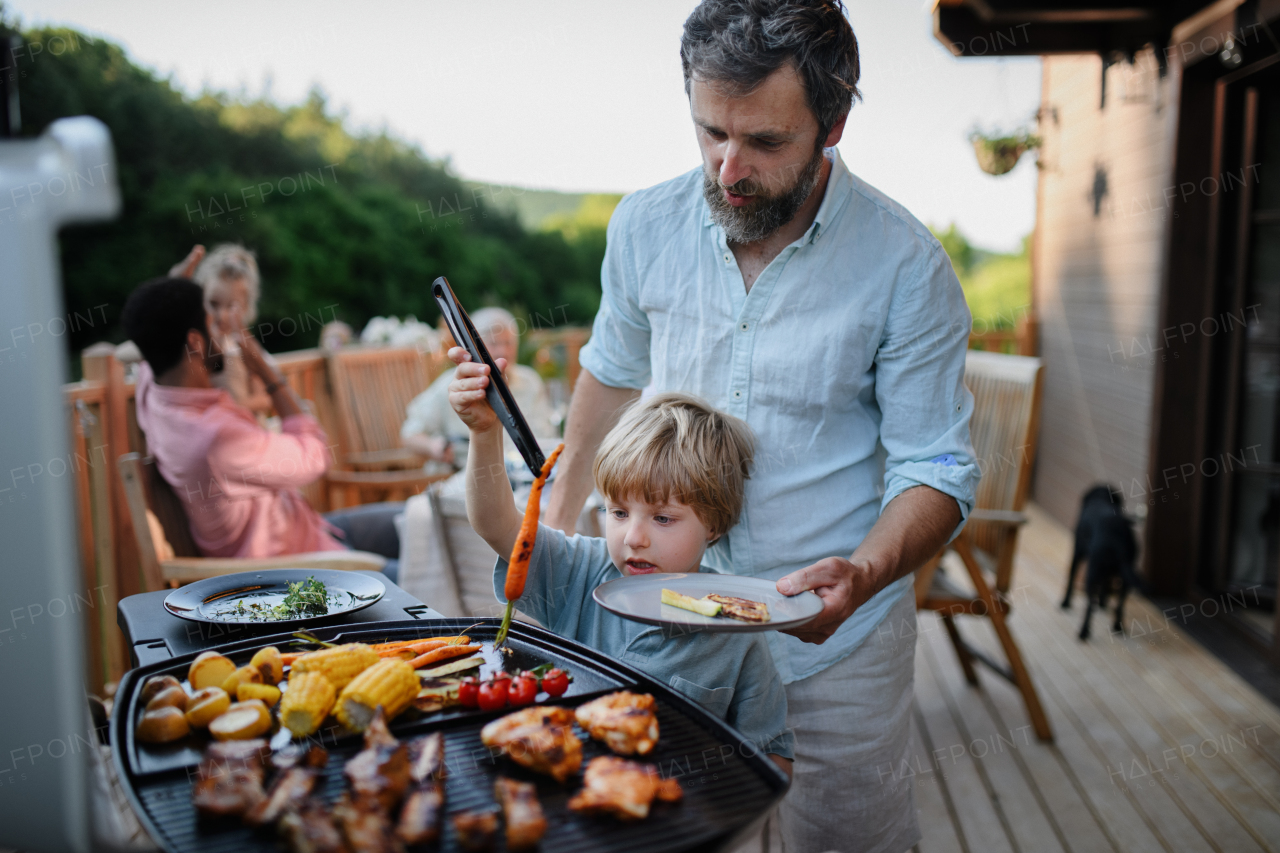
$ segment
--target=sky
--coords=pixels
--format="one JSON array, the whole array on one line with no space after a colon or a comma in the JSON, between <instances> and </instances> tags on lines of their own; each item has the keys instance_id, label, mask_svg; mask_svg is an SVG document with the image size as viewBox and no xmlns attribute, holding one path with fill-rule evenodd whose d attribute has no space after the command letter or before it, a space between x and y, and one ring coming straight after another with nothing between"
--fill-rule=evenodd
<instances>
[{"instance_id":1,"label":"sky","mask_svg":"<svg viewBox=\"0 0 1280 853\"><path fill-rule=\"evenodd\" d=\"M63 25L122 44L133 61L165 76L190 95L208 88L295 104L317 85L354 129L382 130L419 145L429 156L447 159L463 178L566 191L629 192L675 177L700 163L677 56L682 23L697 1L501 0L484 3L450 0L360 3L223 0L214 4L147 0L6 0L6 8L26 26ZM944 226L953 220L979 247L1013 251L1034 226L1036 167L1030 155L1012 172L996 179L979 171L967 135L974 128L1010 130L1029 125L1039 104L1040 64L1037 58L956 59L934 38L927 0L845 0L860 46L863 101L855 104L839 147L843 159L857 175L903 204L923 222Z\"/></svg>"}]
</instances>

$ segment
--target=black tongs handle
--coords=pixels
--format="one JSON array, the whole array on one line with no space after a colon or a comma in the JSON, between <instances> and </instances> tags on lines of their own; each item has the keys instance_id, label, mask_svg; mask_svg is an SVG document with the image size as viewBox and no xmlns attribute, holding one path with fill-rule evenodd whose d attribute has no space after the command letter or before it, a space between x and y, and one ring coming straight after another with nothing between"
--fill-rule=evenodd
<instances>
[{"instance_id":1,"label":"black tongs handle","mask_svg":"<svg viewBox=\"0 0 1280 853\"><path fill-rule=\"evenodd\" d=\"M465 310L460 305L446 278L442 276L433 282L433 294L455 341L469 352L473 361L486 364L490 367L489 383L486 389L486 398L535 477L539 475L545 461L545 457L498 368Z\"/></svg>"}]
</instances>

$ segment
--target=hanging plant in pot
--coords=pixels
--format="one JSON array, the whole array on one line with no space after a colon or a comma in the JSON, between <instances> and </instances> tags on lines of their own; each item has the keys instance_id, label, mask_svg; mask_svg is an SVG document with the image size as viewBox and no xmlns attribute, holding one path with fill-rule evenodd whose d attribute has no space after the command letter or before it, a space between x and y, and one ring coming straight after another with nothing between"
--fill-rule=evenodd
<instances>
[{"instance_id":1,"label":"hanging plant in pot","mask_svg":"<svg viewBox=\"0 0 1280 853\"><path fill-rule=\"evenodd\" d=\"M999 136L975 130L969 137L979 165L983 171L994 176L1006 174L1014 168L1023 154L1030 150L1040 148L1041 139L1025 131Z\"/></svg>"}]
</instances>

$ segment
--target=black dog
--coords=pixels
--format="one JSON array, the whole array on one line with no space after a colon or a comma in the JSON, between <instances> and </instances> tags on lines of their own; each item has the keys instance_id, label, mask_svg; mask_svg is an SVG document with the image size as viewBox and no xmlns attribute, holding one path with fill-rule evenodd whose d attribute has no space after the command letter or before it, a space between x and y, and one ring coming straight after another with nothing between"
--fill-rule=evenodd
<instances>
[{"instance_id":1,"label":"black dog","mask_svg":"<svg viewBox=\"0 0 1280 853\"><path fill-rule=\"evenodd\" d=\"M1083 498L1075 535L1075 542L1066 591L1061 607L1069 609L1078 568L1081 562L1087 559L1086 585L1087 607L1079 636L1082 641L1090 637L1090 622L1095 605L1105 611L1107 597L1118 581L1119 589L1113 631L1121 633L1124 601L1130 589L1141 585L1134 569L1137 547L1130 521L1123 513L1123 500L1120 492L1106 485L1098 485L1089 490Z\"/></svg>"}]
</instances>

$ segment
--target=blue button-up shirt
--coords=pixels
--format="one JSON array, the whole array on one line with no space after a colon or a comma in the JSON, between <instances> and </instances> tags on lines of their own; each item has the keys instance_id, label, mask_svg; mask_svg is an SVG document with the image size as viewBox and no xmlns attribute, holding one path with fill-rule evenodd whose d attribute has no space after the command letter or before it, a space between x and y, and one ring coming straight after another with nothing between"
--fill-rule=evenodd
<instances>
[{"instance_id":1,"label":"blue button-up shirt","mask_svg":"<svg viewBox=\"0 0 1280 853\"><path fill-rule=\"evenodd\" d=\"M823 201L811 227L768 264L748 292L722 228L714 224L701 193L702 169L623 198L610 221L602 276L603 300L579 363L607 386L690 392L745 420L757 434L757 452L740 522L709 551L703 563L716 570L775 579L828 556L849 556L889 501L908 488L924 484L954 497L967 517L979 476L967 430L973 402L962 380L971 318L949 259L935 238L905 209L849 172L834 148L827 151L832 166ZM820 647L772 631L769 644L784 683L809 677L853 652L912 584L908 576L888 586L856 612Z\"/></svg>"}]
</instances>

